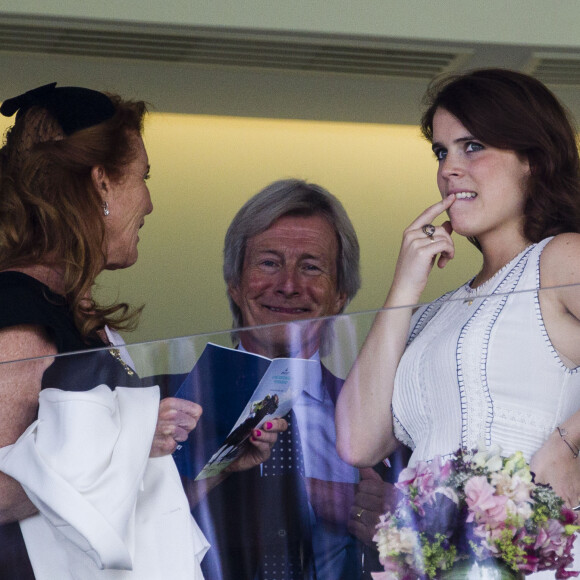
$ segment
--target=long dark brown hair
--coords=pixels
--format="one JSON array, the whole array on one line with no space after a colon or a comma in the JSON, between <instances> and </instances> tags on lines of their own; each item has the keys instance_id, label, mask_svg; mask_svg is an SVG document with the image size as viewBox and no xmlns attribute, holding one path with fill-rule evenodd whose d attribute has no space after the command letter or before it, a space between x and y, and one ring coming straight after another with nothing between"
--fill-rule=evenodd
<instances>
[{"instance_id":1,"label":"long dark brown hair","mask_svg":"<svg viewBox=\"0 0 580 580\"><path fill-rule=\"evenodd\" d=\"M456 117L473 136L490 146L514 151L528 159L531 172L526 193L524 212L524 235L530 242L538 242L546 237L566 232L580 232L580 165L575 130L570 116L549 89L539 81L528 75L504 69L482 69L434 81L424 98L427 108L421 120L421 132L431 142L433 137L433 118L438 107L444 109Z\"/></svg>"},{"instance_id":2,"label":"long dark brown hair","mask_svg":"<svg viewBox=\"0 0 580 580\"><path fill-rule=\"evenodd\" d=\"M120 179L124 168L135 156L133 138L142 132L146 104L140 101L126 101L115 95L108 95L116 109L114 115L105 121L66 136L58 122L46 109L36 106L19 115L14 125L7 133L4 146L0 150L0 270L42 264L55 266L62 270L65 298L73 314L76 326L85 338L91 337L106 324L117 330L134 328L141 309L133 309L124 302L101 307L90 296L95 279L105 265L104 245L105 229L102 199L92 180L92 168L101 165L112 180Z\"/></svg>"}]
</instances>

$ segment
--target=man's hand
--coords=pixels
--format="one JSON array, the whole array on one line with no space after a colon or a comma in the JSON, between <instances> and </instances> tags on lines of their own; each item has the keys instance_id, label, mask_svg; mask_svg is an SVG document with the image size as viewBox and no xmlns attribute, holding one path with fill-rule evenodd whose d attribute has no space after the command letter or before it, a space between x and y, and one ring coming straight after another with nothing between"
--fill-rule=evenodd
<instances>
[{"instance_id":1,"label":"man's hand","mask_svg":"<svg viewBox=\"0 0 580 580\"><path fill-rule=\"evenodd\" d=\"M346 531L348 524L349 510L354 500L356 485L351 483L327 481L314 478L305 478L305 483L309 501L317 517Z\"/></svg>"},{"instance_id":2,"label":"man's hand","mask_svg":"<svg viewBox=\"0 0 580 580\"><path fill-rule=\"evenodd\" d=\"M354 501L350 510L350 516L348 528L351 533L367 546L374 546L372 539L376 532L376 526L379 521L379 516L393 509L398 499L398 493L395 487L391 484L383 481L376 471L372 468L364 468L360 470L361 479L358 485Z\"/></svg>"}]
</instances>

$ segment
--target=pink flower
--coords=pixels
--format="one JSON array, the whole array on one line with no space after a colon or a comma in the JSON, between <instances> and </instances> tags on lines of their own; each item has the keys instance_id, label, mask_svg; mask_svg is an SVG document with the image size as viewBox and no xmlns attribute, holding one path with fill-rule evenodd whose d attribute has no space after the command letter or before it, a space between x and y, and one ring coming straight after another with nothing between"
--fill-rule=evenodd
<instances>
[{"instance_id":1,"label":"pink flower","mask_svg":"<svg viewBox=\"0 0 580 580\"><path fill-rule=\"evenodd\" d=\"M375 572L371 573L373 580L416 580L417 576L409 566L397 560L397 559L390 558L382 563L384 567L384 572Z\"/></svg>"},{"instance_id":2,"label":"pink flower","mask_svg":"<svg viewBox=\"0 0 580 580\"><path fill-rule=\"evenodd\" d=\"M534 548L540 559L537 570L556 569L555 578L560 579L579 576L579 572L565 570L565 568L573 564L573 560L572 551L574 539L574 535L568 536L563 535L563 527L559 521L549 519L547 528L540 529L535 543Z\"/></svg>"},{"instance_id":3,"label":"pink flower","mask_svg":"<svg viewBox=\"0 0 580 580\"><path fill-rule=\"evenodd\" d=\"M491 538L489 532L484 525L479 525L474 527L472 531L474 540L480 537L481 541L475 543L472 547L473 552L478 560L484 560L490 557L497 555L498 549L487 541Z\"/></svg>"},{"instance_id":4,"label":"pink flower","mask_svg":"<svg viewBox=\"0 0 580 580\"><path fill-rule=\"evenodd\" d=\"M431 468L430 464L423 462L419 462L413 467L405 468L401 473L396 487L401 490L408 493L408 489L412 487L416 488L419 495L429 495L430 491L435 488L435 475Z\"/></svg>"},{"instance_id":5,"label":"pink flower","mask_svg":"<svg viewBox=\"0 0 580 580\"><path fill-rule=\"evenodd\" d=\"M540 509L552 510L562 502L547 485L539 489L533 481L522 453L518 452L503 460L498 450L479 448L475 454L460 449L452 459L444 462L437 456L431 463L419 462L401 473L397 486L404 494L393 513L386 513L381 517L374 540L379 550L379 559L385 571L373 574L373 580L415 580L447 567L455 561L471 558L482 561L490 558L513 563L521 572L530 573L545 570L554 570L556 579L577 577L580 573L567 570L573 564L572 545L578 529L576 514L567 508L553 510L561 513L552 520L538 522L534 514ZM448 553L447 557L442 556L441 548Z\"/></svg>"},{"instance_id":6,"label":"pink flower","mask_svg":"<svg viewBox=\"0 0 580 580\"><path fill-rule=\"evenodd\" d=\"M525 556L525 562L521 562L519 565L519 569L523 572L526 573L538 572L538 565L540 561L538 557L532 554L528 553Z\"/></svg>"},{"instance_id":7,"label":"pink flower","mask_svg":"<svg viewBox=\"0 0 580 580\"><path fill-rule=\"evenodd\" d=\"M534 484L523 479L516 474L514 475L510 475L503 472L491 474L491 482L496 488L496 493L499 495L505 495L512 500L516 504L525 502L526 503L530 503L530 497Z\"/></svg>"},{"instance_id":8,"label":"pink flower","mask_svg":"<svg viewBox=\"0 0 580 580\"><path fill-rule=\"evenodd\" d=\"M564 552L567 542L567 538L564 534L563 527L557 520L549 519L547 527L542 527L539 531L534 545L534 549L539 550L544 556L553 555L561 556Z\"/></svg>"},{"instance_id":9,"label":"pink flower","mask_svg":"<svg viewBox=\"0 0 580 580\"><path fill-rule=\"evenodd\" d=\"M564 525L576 523L577 516L576 512L564 506L563 506L561 510L561 518Z\"/></svg>"},{"instance_id":10,"label":"pink flower","mask_svg":"<svg viewBox=\"0 0 580 580\"><path fill-rule=\"evenodd\" d=\"M573 565L574 561L573 557L572 552L574 541L574 535L567 537L566 546L564 550L564 555L559 559L556 567L556 571L555 578L559 580L574 577L578 577L580 574L580 572L576 571L569 571L565 569L569 566Z\"/></svg>"},{"instance_id":11,"label":"pink flower","mask_svg":"<svg viewBox=\"0 0 580 580\"><path fill-rule=\"evenodd\" d=\"M453 464L451 460L448 460L443 462L440 456L436 456L433 460L431 464L431 468L433 472L436 479L440 482L445 481L453 471Z\"/></svg>"},{"instance_id":12,"label":"pink flower","mask_svg":"<svg viewBox=\"0 0 580 580\"><path fill-rule=\"evenodd\" d=\"M434 493L438 486L438 482L431 464L424 462L418 462L415 466L404 469L401 473L398 482L394 485L405 494L419 515L424 516L425 512L423 506L427 503L431 502Z\"/></svg>"},{"instance_id":13,"label":"pink flower","mask_svg":"<svg viewBox=\"0 0 580 580\"><path fill-rule=\"evenodd\" d=\"M488 482L486 477L482 476L474 476L467 481L465 485L465 490L466 502L470 512L467 518L466 522L484 522L493 528L498 527L503 525L507 516L506 508L507 496L495 496L495 488Z\"/></svg>"}]
</instances>

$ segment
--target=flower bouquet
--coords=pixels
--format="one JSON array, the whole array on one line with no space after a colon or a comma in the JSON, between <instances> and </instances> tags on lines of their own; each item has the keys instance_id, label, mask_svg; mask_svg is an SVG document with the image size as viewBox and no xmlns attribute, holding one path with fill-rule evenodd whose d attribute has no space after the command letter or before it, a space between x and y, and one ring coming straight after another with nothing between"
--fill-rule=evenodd
<instances>
[{"instance_id":1,"label":"flower bouquet","mask_svg":"<svg viewBox=\"0 0 580 580\"><path fill-rule=\"evenodd\" d=\"M388 512L381 517L375 538L384 572L373 573L374 580L414 580L418 578L466 578L477 577L520 578L524 575L543 570L555 570L555 578L576 577L579 573L565 569L573 562L572 545L579 526L575 525L575 512L563 506L563 500L548 486L534 483L532 473L520 451L507 458L500 457L500 449L496 446L487 450L483 448L469 452L462 449L445 462L438 458L429 463L421 462L402 471L396 486L403 494L393 513ZM469 575L466 570L471 566L484 567L489 566L504 572L489 576Z\"/></svg>"}]
</instances>

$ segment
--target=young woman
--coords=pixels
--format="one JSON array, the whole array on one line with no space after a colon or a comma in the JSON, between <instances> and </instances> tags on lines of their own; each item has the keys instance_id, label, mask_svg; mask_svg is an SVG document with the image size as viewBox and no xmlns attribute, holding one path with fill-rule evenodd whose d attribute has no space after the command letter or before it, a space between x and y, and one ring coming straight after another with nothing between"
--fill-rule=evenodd
<instances>
[{"instance_id":1,"label":"young woman","mask_svg":"<svg viewBox=\"0 0 580 580\"><path fill-rule=\"evenodd\" d=\"M568 286L580 282L580 166L574 131L560 103L544 85L529 76L506 70L481 70L443 80L429 92L429 106L422 119L422 131L431 144L438 164L437 181L442 200L427 209L405 230L395 274L385 305L388 310L380 312L341 393L337 407L338 449L344 460L359 466L371 465L391 453L401 441L414 450L410 463L456 452L460 446L473 449L480 441L501 446L505 455L520 449L531 463L537 481L550 483L572 508L580 504L580 370L580 287ZM482 269L466 284L412 315L409 308L394 308L418 302L434 263L443 268L455 255L452 233L468 237L482 251ZM437 228L430 223L446 211L449 219Z\"/></svg>"}]
</instances>

